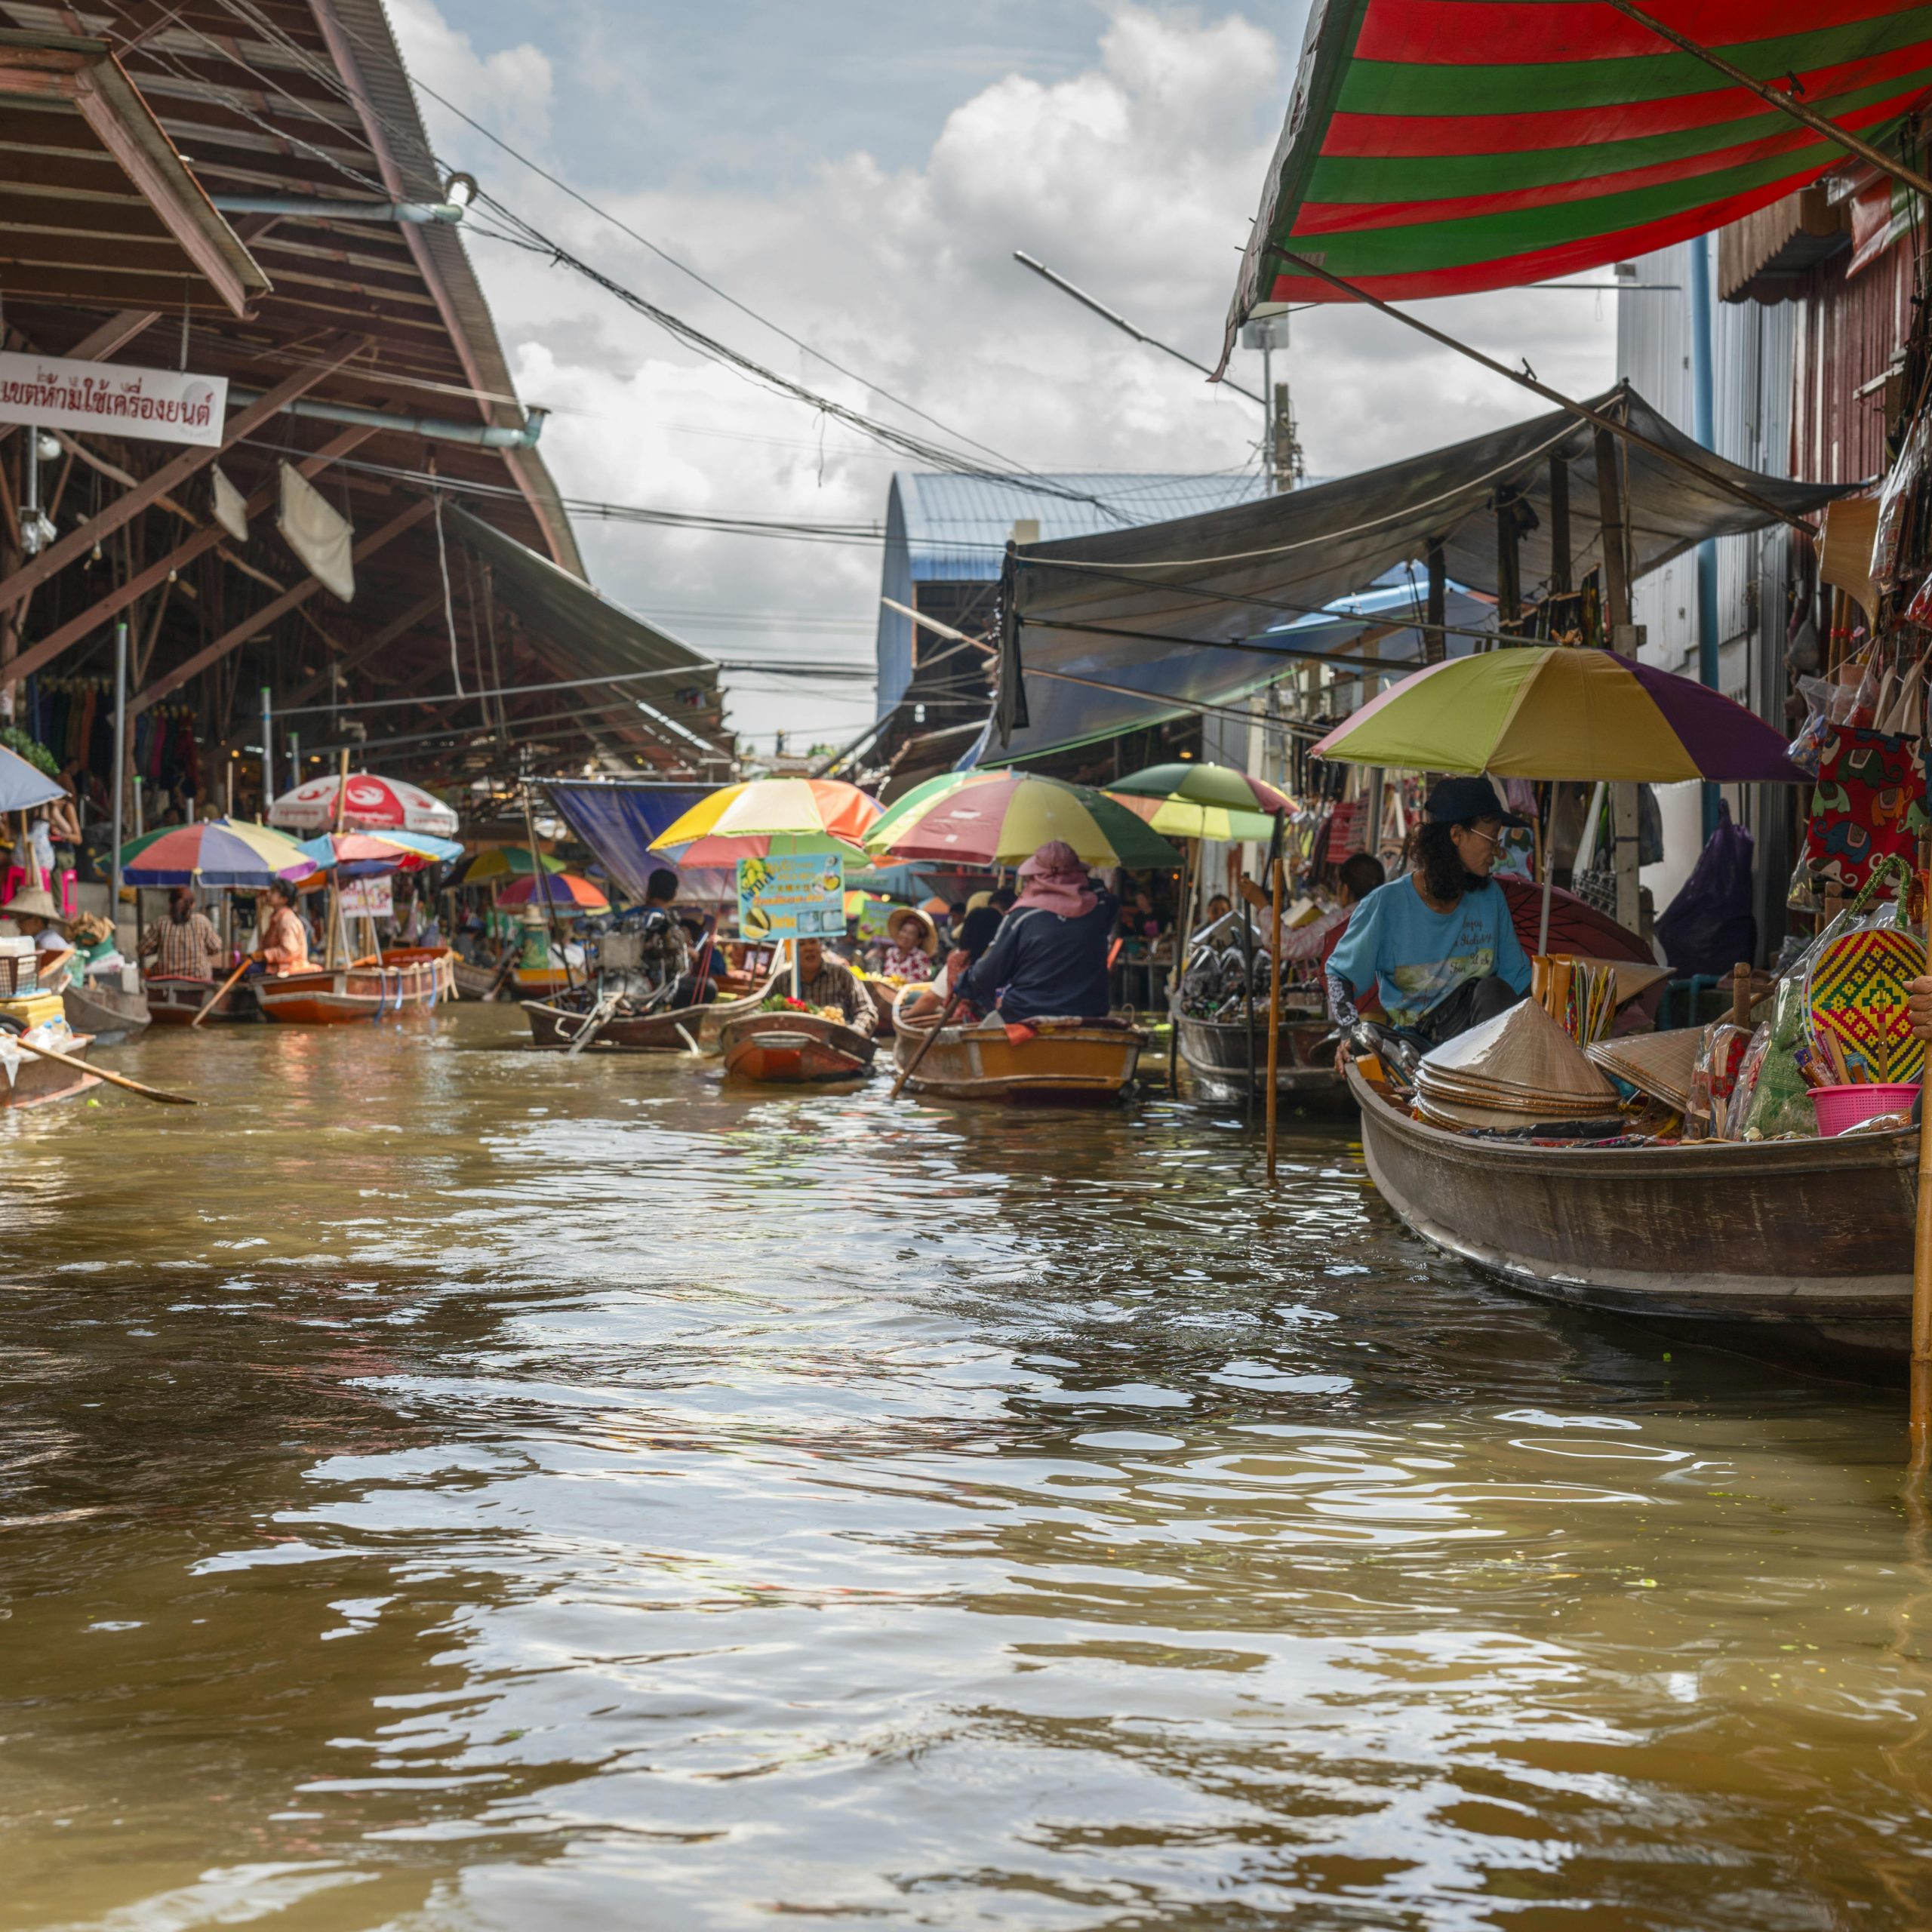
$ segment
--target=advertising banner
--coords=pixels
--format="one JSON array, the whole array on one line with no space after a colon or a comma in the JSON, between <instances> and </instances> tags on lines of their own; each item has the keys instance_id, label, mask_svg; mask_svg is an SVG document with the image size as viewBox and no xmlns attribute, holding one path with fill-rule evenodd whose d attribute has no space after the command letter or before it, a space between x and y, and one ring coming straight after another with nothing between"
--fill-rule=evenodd
<instances>
[{"instance_id":1,"label":"advertising banner","mask_svg":"<svg viewBox=\"0 0 1932 1932\"><path fill-rule=\"evenodd\" d=\"M746 940L842 937L845 930L844 906L844 859L840 854L820 856L783 855L740 860L737 867L739 931Z\"/></svg>"},{"instance_id":2,"label":"advertising banner","mask_svg":"<svg viewBox=\"0 0 1932 1932\"><path fill-rule=\"evenodd\" d=\"M0 352L0 422L31 424L47 429L94 432L116 437L218 446L223 438L228 379L13 352Z\"/></svg>"}]
</instances>

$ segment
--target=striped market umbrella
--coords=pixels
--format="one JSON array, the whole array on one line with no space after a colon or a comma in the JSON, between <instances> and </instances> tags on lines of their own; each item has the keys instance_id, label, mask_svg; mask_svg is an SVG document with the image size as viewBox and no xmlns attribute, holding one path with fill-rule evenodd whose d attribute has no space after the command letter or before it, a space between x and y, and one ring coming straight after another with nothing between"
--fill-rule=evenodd
<instances>
[{"instance_id":1,"label":"striped market umbrella","mask_svg":"<svg viewBox=\"0 0 1932 1932\"><path fill-rule=\"evenodd\" d=\"M903 860L934 860L982 867L1017 866L1051 840L1064 840L1087 865L1171 869L1181 865L1181 854L1123 805L1093 788L1009 769L945 774L915 788L888 809L866 837L869 851Z\"/></svg>"},{"instance_id":2,"label":"striped market umbrella","mask_svg":"<svg viewBox=\"0 0 1932 1932\"><path fill-rule=\"evenodd\" d=\"M298 849L309 862L312 874L333 871L340 879L385 876L398 872L414 872L460 856L463 848L457 841L406 832L346 832L326 834L302 841Z\"/></svg>"},{"instance_id":3,"label":"striped market umbrella","mask_svg":"<svg viewBox=\"0 0 1932 1932\"><path fill-rule=\"evenodd\" d=\"M1182 761L1150 767L1110 784L1106 790L1158 832L1171 838L1197 838L1220 841L1268 840L1273 834L1273 813L1294 814L1296 808L1290 797L1266 782L1228 767L1214 764Z\"/></svg>"},{"instance_id":4,"label":"striped market umbrella","mask_svg":"<svg viewBox=\"0 0 1932 1932\"><path fill-rule=\"evenodd\" d=\"M446 882L451 886L480 885L531 875L537 869L528 848L497 848L472 854L460 864ZM540 855L542 869L555 874L567 869L564 861L547 854Z\"/></svg>"},{"instance_id":5,"label":"striped market umbrella","mask_svg":"<svg viewBox=\"0 0 1932 1932\"><path fill-rule=\"evenodd\" d=\"M593 883L578 875L565 872L539 878L532 875L518 878L498 894L497 903L499 908L515 909L546 902L560 915L568 917L608 911L610 901Z\"/></svg>"},{"instance_id":6,"label":"striped market umbrella","mask_svg":"<svg viewBox=\"0 0 1932 1932\"><path fill-rule=\"evenodd\" d=\"M1299 255L1385 300L1407 300L1521 285L1639 256L1722 226L1846 165L1841 148L1611 5L1417 5L1417 0L1315 0L1287 131L1275 153L1244 263L1229 334L1260 306L1346 299L1287 256ZM1875 139L1932 85L1932 14L1902 5L1758 0L1746 6L1643 0L1644 11L1823 115ZM1877 183L1878 229L1890 224L1893 189Z\"/></svg>"},{"instance_id":7,"label":"striped market umbrella","mask_svg":"<svg viewBox=\"0 0 1932 1932\"><path fill-rule=\"evenodd\" d=\"M843 780L781 778L749 781L715 791L680 817L654 840L650 850L666 854L679 866L722 866L776 854L841 853L863 858L865 835L881 817L881 808L870 796Z\"/></svg>"},{"instance_id":8,"label":"striped market umbrella","mask_svg":"<svg viewBox=\"0 0 1932 1932\"><path fill-rule=\"evenodd\" d=\"M264 888L278 879L300 879L315 871L314 863L293 839L260 823L222 818L157 829L124 844L120 854L122 876L126 884L146 887L187 885L211 888Z\"/></svg>"},{"instance_id":9,"label":"striped market umbrella","mask_svg":"<svg viewBox=\"0 0 1932 1932\"><path fill-rule=\"evenodd\" d=\"M1784 735L1731 700L1699 684L1603 650L1561 646L1507 648L1435 664L1404 678L1358 711L1312 748L1315 755L1335 761L1402 769L1542 779L1662 783L1699 779L1721 782L1807 782L1788 758Z\"/></svg>"}]
</instances>

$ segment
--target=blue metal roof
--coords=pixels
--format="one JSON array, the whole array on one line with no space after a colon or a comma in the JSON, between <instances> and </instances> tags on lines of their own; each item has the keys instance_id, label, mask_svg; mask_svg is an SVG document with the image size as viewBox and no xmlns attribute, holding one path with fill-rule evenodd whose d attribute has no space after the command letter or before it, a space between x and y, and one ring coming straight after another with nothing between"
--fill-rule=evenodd
<instances>
[{"instance_id":1,"label":"blue metal roof","mask_svg":"<svg viewBox=\"0 0 1932 1932\"><path fill-rule=\"evenodd\" d=\"M1016 521L1036 521L1042 543L1159 522L1241 505L1268 494L1266 479L1256 474L1067 473L1029 479L900 472L892 478L888 500L881 589L884 595L909 605L919 583L995 581ZM897 701L910 683L912 657L911 620L881 606L877 642L878 703L881 711Z\"/></svg>"}]
</instances>

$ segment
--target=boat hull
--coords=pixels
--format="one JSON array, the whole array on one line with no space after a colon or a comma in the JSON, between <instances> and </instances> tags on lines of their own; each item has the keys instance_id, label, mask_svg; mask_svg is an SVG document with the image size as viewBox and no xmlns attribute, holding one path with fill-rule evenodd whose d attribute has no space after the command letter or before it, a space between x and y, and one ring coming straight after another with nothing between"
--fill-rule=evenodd
<instances>
[{"instance_id":1,"label":"boat hull","mask_svg":"<svg viewBox=\"0 0 1932 1932\"><path fill-rule=\"evenodd\" d=\"M722 1028L731 1022L756 1011L777 979L774 978L741 998L641 1014L617 1015L608 1019L582 1051L587 1053L689 1054L694 1047L702 1056L718 1053ZM521 1004L531 1027L533 1046L546 1049L567 1048L586 1022L589 1014L548 1001L525 1001Z\"/></svg>"},{"instance_id":2,"label":"boat hull","mask_svg":"<svg viewBox=\"0 0 1932 1932\"><path fill-rule=\"evenodd\" d=\"M69 984L61 995L68 1026L77 1034L90 1035L97 1045L111 1045L140 1035L151 1023L151 1012L147 999L142 992L126 992L119 989L95 986L77 987Z\"/></svg>"},{"instance_id":3,"label":"boat hull","mask_svg":"<svg viewBox=\"0 0 1932 1932\"><path fill-rule=\"evenodd\" d=\"M1323 1057L1320 1044L1334 1030L1325 1018L1287 1016L1279 1024L1275 1085L1278 1094L1337 1112L1352 1110L1354 1103L1345 1080L1334 1071L1332 1055ZM1202 1097L1217 1102L1244 1100L1249 1092L1247 1029L1238 1023L1209 1021L1179 1016L1176 1018L1179 1054ZM1266 1031L1257 1027L1254 1044L1257 1064L1254 1085L1257 1091L1266 1091Z\"/></svg>"},{"instance_id":4,"label":"boat hull","mask_svg":"<svg viewBox=\"0 0 1932 1932\"><path fill-rule=\"evenodd\" d=\"M1030 1038L1011 1038L1004 1026L996 1022L942 1029L921 1058L921 1048L933 1032L933 1024L900 1017L894 1041L894 1059L911 1091L951 1098L1054 1103L1112 1101L1132 1083L1149 1036L1143 1029L1126 1024L1050 1020L1038 1022Z\"/></svg>"},{"instance_id":5,"label":"boat hull","mask_svg":"<svg viewBox=\"0 0 1932 1932\"><path fill-rule=\"evenodd\" d=\"M441 949L395 949L365 965L264 978L256 983L257 996L265 1017L279 1024L331 1025L368 1021L408 1011L427 1010L451 994L450 955Z\"/></svg>"},{"instance_id":6,"label":"boat hull","mask_svg":"<svg viewBox=\"0 0 1932 1932\"><path fill-rule=\"evenodd\" d=\"M755 1013L726 1023L720 1032L720 1046L728 1077L752 1081L792 1084L852 1080L863 1077L871 1069L877 1049L876 1041L850 1028L809 1014Z\"/></svg>"},{"instance_id":7,"label":"boat hull","mask_svg":"<svg viewBox=\"0 0 1932 1932\"><path fill-rule=\"evenodd\" d=\"M204 1005L221 984L219 980L152 977L144 980L144 994L152 1025L165 1027L185 1027L192 1024ZM257 1023L263 1017L253 982L244 980L222 995L203 1024Z\"/></svg>"},{"instance_id":8,"label":"boat hull","mask_svg":"<svg viewBox=\"0 0 1932 1932\"><path fill-rule=\"evenodd\" d=\"M22 1051L10 1081L0 1075L0 1109L26 1109L75 1097L103 1083L98 1077ZM78 1034L58 1043L58 1050L74 1059L85 1059L94 1041L89 1035Z\"/></svg>"},{"instance_id":9,"label":"boat hull","mask_svg":"<svg viewBox=\"0 0 1932 1932\"><path fill-rule=\"evenodd\" d=\"M1909 1352L1918 1132L1751 1143L1721 1142L1636 1149L1545 1148L1472 1138L1416 1121L1385 1100L1352 1068L1368 1174L1389 1206L1420 1238L1503 1285L1567 1305L1634 1319L1654 1330L1820 1372L1890 1381L1903 1374Z\"/></svg>"},{"instance_id":10,"label":"boat hull","mask_svg":"<svg viewBox=\"0 0 1932 1932\"><path fill-rule=\"evenodd\" d=\"M466 1001L484 1001L494 999L508 977L500 966L475 964L458 957L452 959L451 971L457 999Z\"/></svg>"}]
</instances>

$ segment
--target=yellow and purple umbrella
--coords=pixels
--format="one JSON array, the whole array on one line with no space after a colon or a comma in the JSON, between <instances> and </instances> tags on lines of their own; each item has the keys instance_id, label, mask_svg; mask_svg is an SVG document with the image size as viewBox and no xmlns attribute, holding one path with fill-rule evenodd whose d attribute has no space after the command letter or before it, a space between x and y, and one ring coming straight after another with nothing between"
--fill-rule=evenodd
<instances>
[{"instance_id":1,"label":"yellow and purple umbrella","mask_svg":"<svg viewBox=\"0 0 1932 1932\"><path fill-rule=\"evenodd\" d=\"M1600 649L1550 645L1512 648L1444 661L1411 675L1369 703L1312 748L1315 755L1332 760L1401 769L1542 779L1662 783L1699 779L1721 782L1806 782L1788 758L1784 735L1734 701L1699 684Z\"/></svg>"},{"instance_id":2,"label":"yellow and purple umbrella","mask_svg":"<svg viewBox=\"0 0 1932 1932\"><path fill-rule=\"evenodd\" d=\"M159 829L125 844L121 849L122 879L129 884L147 887L186 885L211 888L264 888L278 879L300 880L315 870L313 862L294 840L260 823L222 818Z\"/></svg>"},{"instance_id":3,"label":"yellow and purple umbrella","mask_svg":"<svg viewBox=\"0 0 1932 1932\"><path fill-rule=\"evenodd\" d=\"M915 787L889 808L866 836L868 850L903 860L937 860L979 867L1017 866L1049 841L1063 839L1088 865L1172 869L1181 865L1181 854L1124 806L1095 789L1033 774L1005 770L945 774Z\"/></svg>"},{"instance_id":4,"label":"yellow and purple umbrella","mask_svg":"<svg viewBox=\"0 0 1932 1932\"><path fill-rule=\"evenodd\" d=\"M796 854L816 855L838 852L863 858L865 835L881 816L881 808L870 796L843 780L781 777L750 781L720 789L683 814L654 840L650 850L666 853L678 866L728 866L742 859Z\"/></svg>"},{"instance_id":5,"label":"yellow and purple umbrella","mask_svg":"<svg viewBox=\"0 0 1932 1932\"><path fill-rule=\"evenodd\" d=\"M1294 814L1294 802L1277 787L1235 769L1213 763L1180 761L1149 767L1109 784L1105 790L1157 832L1168 837L1232 841L1270 839L1276 812Z\"/></svg>"}]
</instances>

